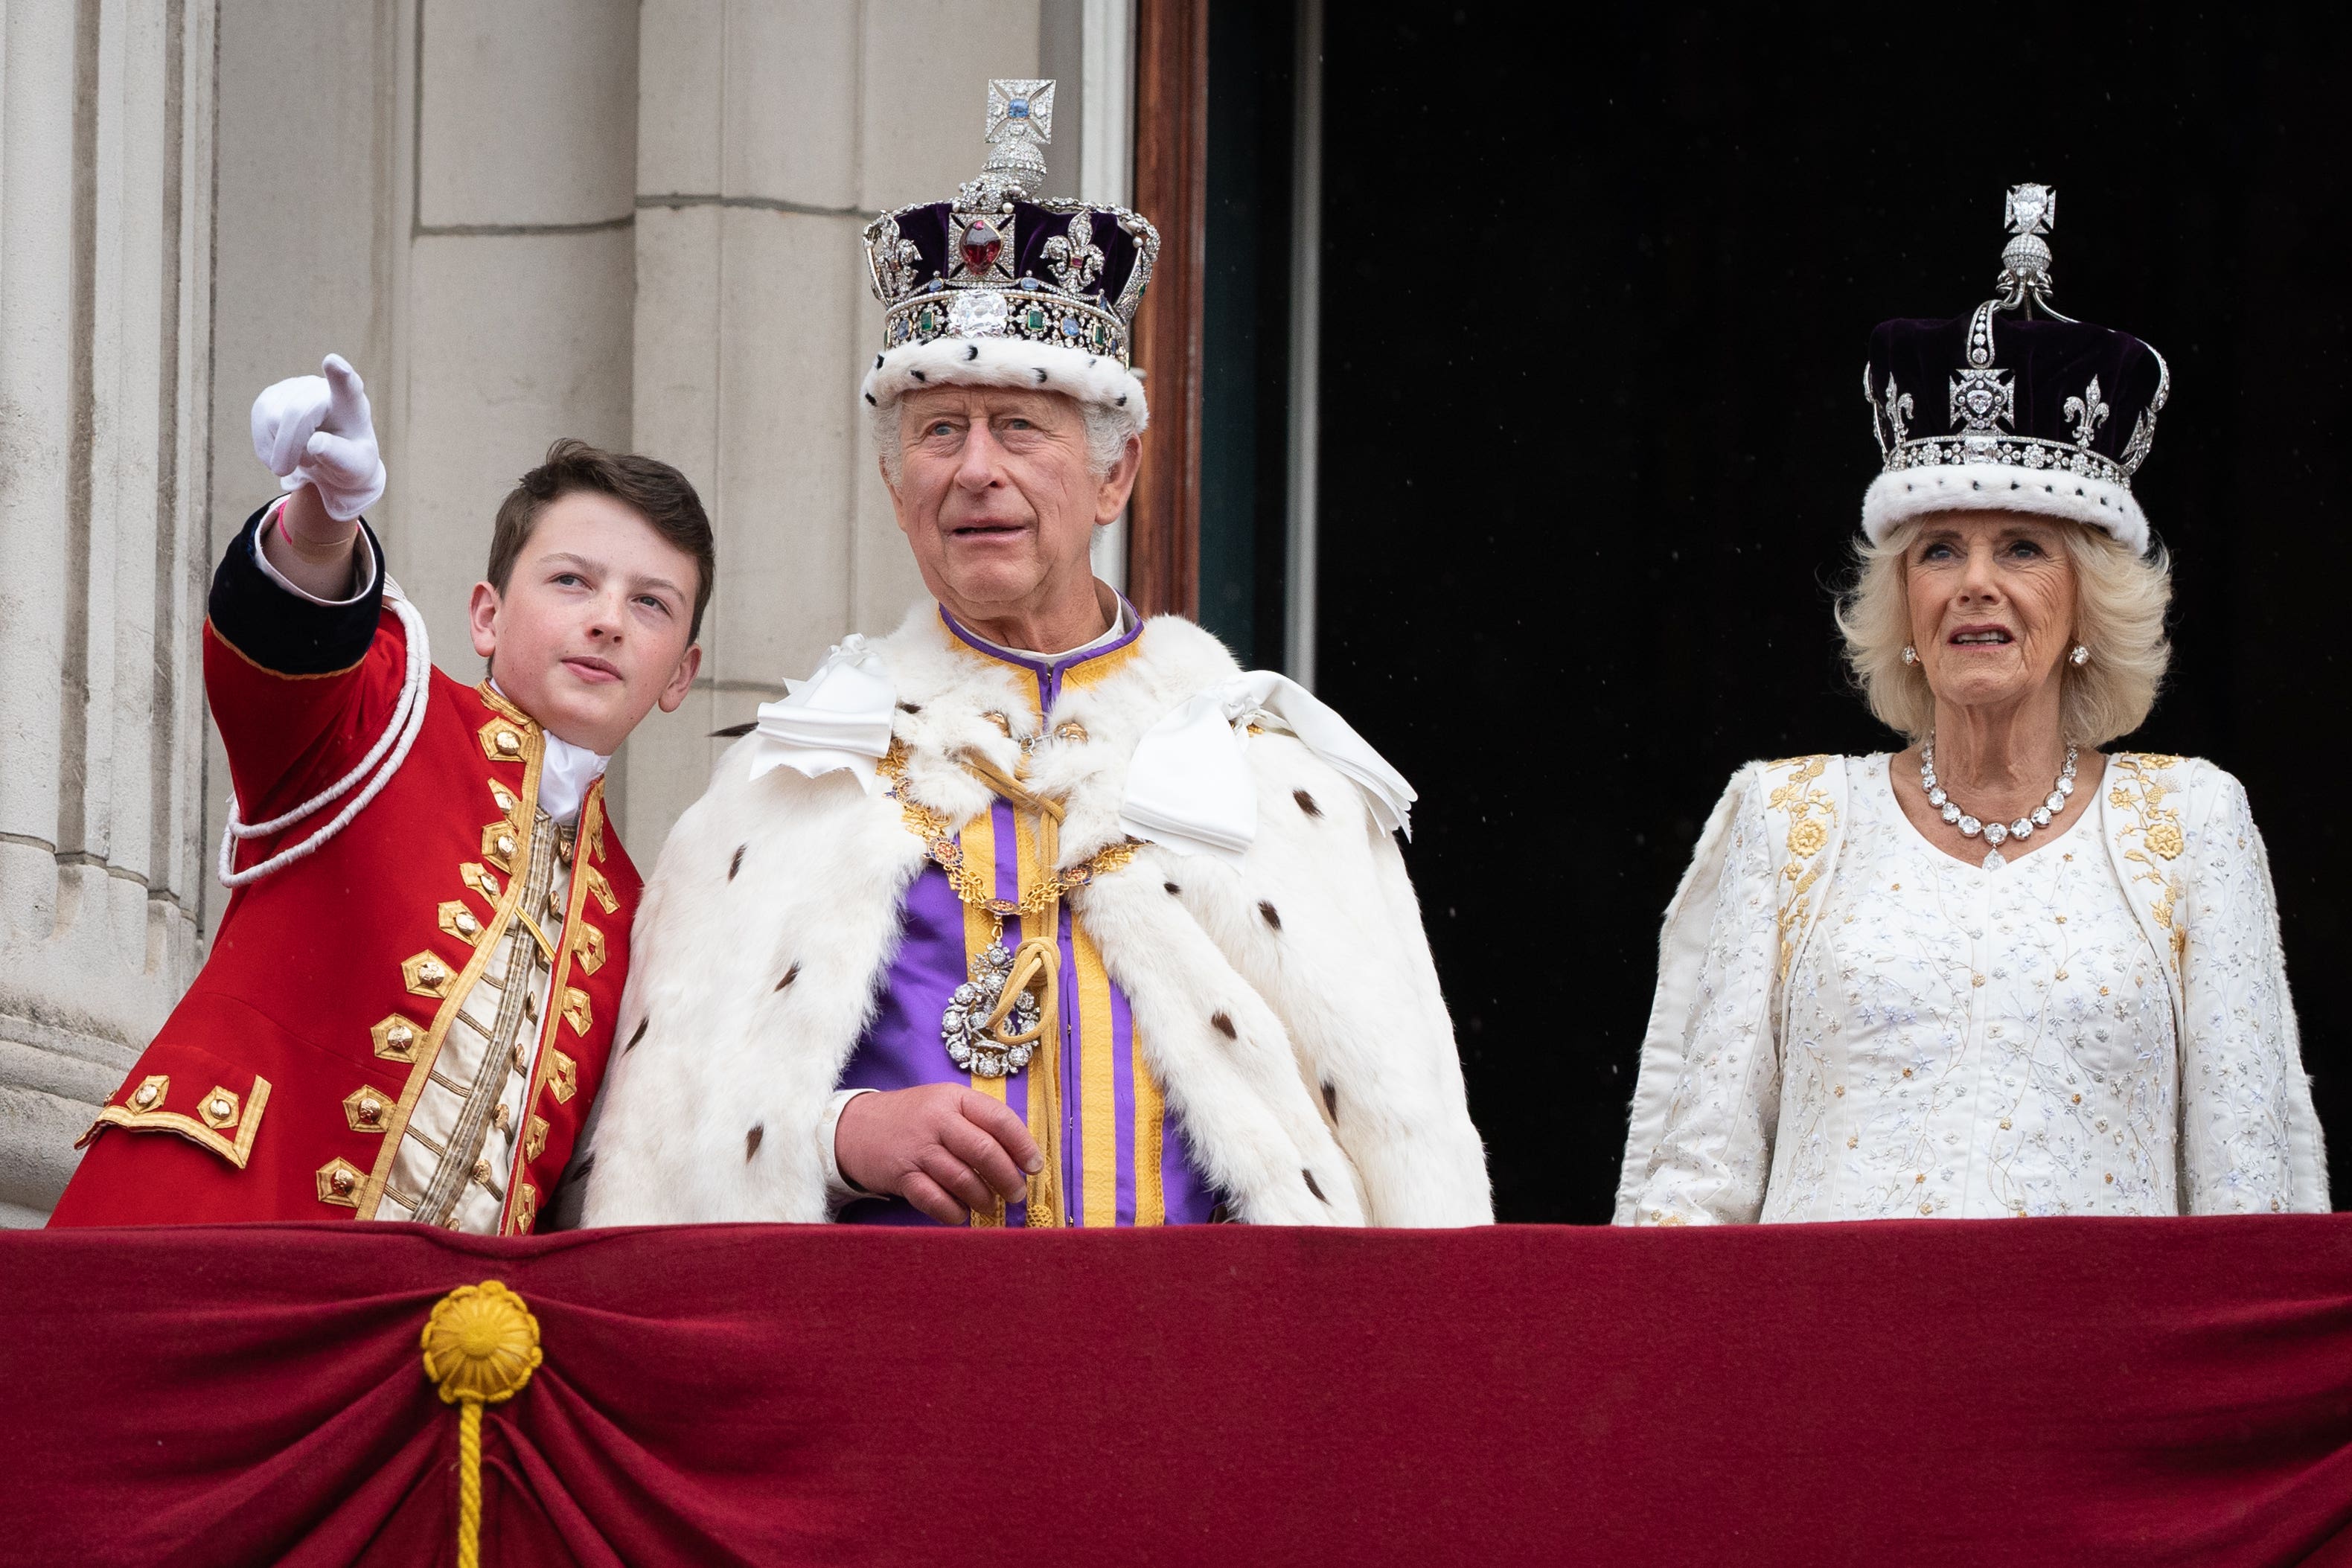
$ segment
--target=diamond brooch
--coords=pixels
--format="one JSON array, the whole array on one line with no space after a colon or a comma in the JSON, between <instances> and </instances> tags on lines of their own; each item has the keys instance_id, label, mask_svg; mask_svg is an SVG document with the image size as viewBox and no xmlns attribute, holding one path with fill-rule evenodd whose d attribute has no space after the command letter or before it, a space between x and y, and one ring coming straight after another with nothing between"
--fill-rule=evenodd
<instances>
[{"instance_id":1,"label":"diamond brooch","mask_svg":"<svg viewBox=\"0 0 2352 1568\"><path fill-rule=\"evenodd\" d=\"M957 987L942 1017L942 1038L946 1051L955 1065L982 1078L1001 1078L1026 1068L1034 1053L1033 1042L1005 1046L989 1035L983 1027L999 1001L1013 965L1013 955L1000 942L992 943L970 961L970 979ZM1036 1030L1042 1012L1035 993L1025 991L1017 999L1006 1022L1016 1036Z\"/></svg>"}]
</instances>

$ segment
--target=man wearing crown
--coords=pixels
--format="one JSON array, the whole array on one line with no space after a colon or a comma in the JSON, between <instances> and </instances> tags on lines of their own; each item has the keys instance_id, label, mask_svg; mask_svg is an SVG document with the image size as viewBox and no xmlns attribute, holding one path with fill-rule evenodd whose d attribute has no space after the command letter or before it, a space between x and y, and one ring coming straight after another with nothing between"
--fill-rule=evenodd
<instances>
[{"instance_id":1,"label":"man wearing crown","mask_svg":"<svg viewBox=\"0 0 2352 1568\"><path fill-rule=\"evenodd\" d=\"M1490 1192L1444 1001L1397 842L1413 792L1337 715L1278 674L1244 672L1213 637L1176 616L1147 622L1089 570L1090 535L1119 516L1136 477L1148 405L1129 345L1159 235L1135 213L1040 197L1054 84L997 81L990 85L989 162L956 199L887 213L866 232L886 333L862 389L896 517L932 595L887 637L850 637L725 756L707 793L677 824L646 893L610 1086L583 1183L587 1224L767 1220L1051 1227L1208 1222L1433 1226L1489 1221Z\"/></svg>"}]
</instances>

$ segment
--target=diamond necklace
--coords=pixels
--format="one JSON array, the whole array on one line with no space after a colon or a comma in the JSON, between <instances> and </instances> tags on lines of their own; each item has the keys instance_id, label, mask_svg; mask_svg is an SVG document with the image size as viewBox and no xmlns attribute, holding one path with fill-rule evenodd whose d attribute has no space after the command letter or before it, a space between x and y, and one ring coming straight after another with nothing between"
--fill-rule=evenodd
<instances>
[{"instance_id":1,"label":"diamond necklace","mask_svg":"<svg viewBox=\"0 0 2352 1568\"><path fill-rule=\"evenodd\" d=\"M1998 870L2007 863L1998 847L2009 839L2026 840L2039 828L2046 828L2063 809L2074 789L2078 747L2070 741L2063 767L2046 800L2029 814L2005 825L1998 821L1988 823L1965 811L1939 785L1934 768L1935 743L1932 733L1923 747L1920 771L1921 783L1930 805L1938 808L1943 821L1957 827L1963 837L1972 839L1981 833L1990 848L1981 864L1985 870Z\"/></svg>"}]
</instances>

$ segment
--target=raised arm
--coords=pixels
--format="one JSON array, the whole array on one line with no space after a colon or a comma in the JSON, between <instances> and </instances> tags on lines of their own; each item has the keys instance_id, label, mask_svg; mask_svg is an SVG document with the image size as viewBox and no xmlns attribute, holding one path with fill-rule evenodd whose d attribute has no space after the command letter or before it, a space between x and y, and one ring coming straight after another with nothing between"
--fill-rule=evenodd
<instances>
[{"instance_id":1,"label":"raised arm","mask_svg":"<svg viewBox=\"0 0 2352 1568\"><path fill-rule=\"evenodd\" d=\"M252 431L257 455L290 493L257 511L231 542L214 576L205 635L205 682L213 716L222 734L244 817L254 821L274 814L350 766L379 733L401 687L406 653L399 628L381 613L384 577L380 549L359 517L383 492L384 477L361 378L338 356L328 357L325 375L293 378L265 389L253 406Z\"/></svg>"},{"instance_id":2,"label":"raised arm","mask_svg":"<svg viewBox=\"0 0 2352 1568\"><path fill-rule=\"evenodd\" d=\"M2286 977L2266 851L2241 783L2221 774L2205 822L2189 836L2181 927L2189 935L2182 958L2181 1144L2185 1207L2190 1213L2326 1212L2330 1205L2324 1147L2300 1054L2296 1020Z\"/></svg>"}]
</instances>

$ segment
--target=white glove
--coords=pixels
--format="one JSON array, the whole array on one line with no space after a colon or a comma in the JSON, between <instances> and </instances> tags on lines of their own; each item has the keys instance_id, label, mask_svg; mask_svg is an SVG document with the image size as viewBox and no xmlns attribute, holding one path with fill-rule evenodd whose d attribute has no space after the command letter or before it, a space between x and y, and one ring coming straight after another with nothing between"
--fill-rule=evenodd
<instances>
[{"instance_id":1,"label":"white glove","mask_svg":"<svg viewBox=\"0 0 2352 1568\"><path fill-rule=\"evenodd\" d=\"M386 478L362 379L346 360L331 352L322 362L323 375L289 378L266 388L255 401L249 417L255 454L289 493L308 483L317 488L328 515L341 522L353 520L383 494Z\"/></svg>"}]
</instances>

